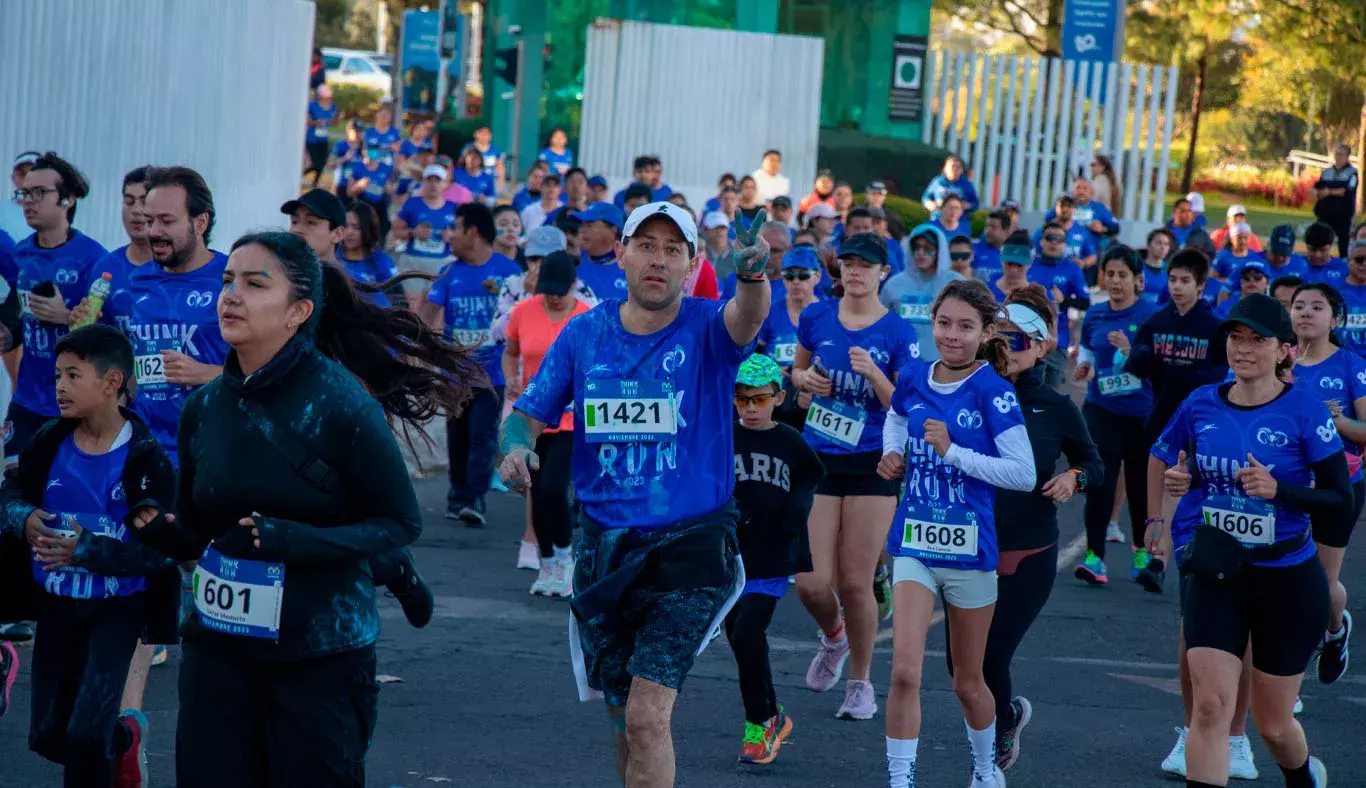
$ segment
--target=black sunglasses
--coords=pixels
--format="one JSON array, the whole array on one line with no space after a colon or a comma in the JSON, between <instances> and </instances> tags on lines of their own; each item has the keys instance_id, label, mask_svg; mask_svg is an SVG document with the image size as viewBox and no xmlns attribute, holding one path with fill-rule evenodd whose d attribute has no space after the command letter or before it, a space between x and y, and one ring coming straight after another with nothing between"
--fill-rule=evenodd
<instances>
[{"instance_id":1,"label":"black sunglasses","mask_svg":"<svg viewBox=\"0 0 1366 788\"><path fill-rule=\"evenodd\" d=\"M1056 243L1066 241L1066 235L1050 234L1046 234L1041 237L1045 242Z\"/></svg>"},{"instance_id":2,"label":"black sunglasses","mask_svg":"<svg viewBox=\"0 0 1366 788\"><path fill-rule=\"evenodd\" d=\"M787 281L806 281L812 278L815 274L813 272L805 270L799 271L790 271L782 272L782 278Z\"/></svg>"},{"instance_id":3,"label":"black sunglasses","mask_svg":"<svg viewBox=\"0 0 1366 788\"><path fill-rule=\"evenodd\" d=\"M1362 264L1366 264L1366 256L1355 256L1351 258L1352 263Z\"/></svg>"},{"instance_id":4,"label":"black sunglasses","mask_svg":"<svg viewBox=\"0 0 1366 788\"><path fill-rule=\"evenodd\" d=\"M1010 350L1013 352L1021 352L1029 348L1031 340L1027 335L1021 332L1008 331L999 333L1006 340Z\"/></svg>"},{"instance_id":5,"label":"black sunglasses","mask_svg":"<svg viewBox=\"0 0 1366 788\"><path fill-rule=\"evenodd\" d=\"M954 261L958 261L971 260L973 256L972 252L950 252L950 259Z\"/></svg>"}]
</instances>

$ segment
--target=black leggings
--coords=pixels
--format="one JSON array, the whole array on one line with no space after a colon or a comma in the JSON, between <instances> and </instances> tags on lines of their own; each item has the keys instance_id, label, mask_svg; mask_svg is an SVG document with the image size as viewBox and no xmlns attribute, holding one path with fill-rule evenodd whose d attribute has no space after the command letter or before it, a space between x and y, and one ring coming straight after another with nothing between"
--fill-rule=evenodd
<instances>
[{"instance_id":1,"label":"black leggings","mask_svg":"<svg viewBox=\"0 0 1366 788\"><path fill-rule=\"evenodd\" d=\"M778 708L771 672L766 631L771 622L779 599L766 594L749 593L742 596L726 617L724 624L726 634L737 663L739 683L747 721L761 725L777 714Z\"/></svg>"},{"instance_id":2,"label":"black leggings","mask_svg":"<svg viewBox=\"0 0 1366 788\"><path fill-rule=\"evenodd\" d=\"M548 558L553 555L553 547L568 548L572 537L573 516L569 500L570 479L573 448L573 431L563 431L552 433L542 433L537 439L535 450L540 462L540 469L531 471L531 501L533 525L541 557Z\"/></svg>"},{"instance_id":3,"label":"black leggings","mask_svg":"<svg viewBox=\"0 0 1366 788\"><path fill-rule=\"evenodd\" d=\"M1103 560L1105 556L1105 533L1114 504L1119 481L1119 471L1122 463L1134 548L1143 547L1147 516L1147 459L1151 443L1142 417L1118 415L1088 401L1082 408L1086 423L1104 465L1105 477L1102 484L1088 489L1085 502L1084 515L1088 548Z\"/></svg>"},{"instance_id":4,"label":"black leggings","mask_svg":"<svg viewBox=\"0 0 1366 788\"><path fill-rule=\"evenodd\" d=\"M1058 550L1056 543L1045 550L1022 559L1013 574L998 576L998 594L983 659L984 678L995 699L998 733L1007 730L1015 725L1011 703L1013 696L1010 667L1017 648L1050 597L1057 571L1056 565ZM950 631L947 618L945 622L946 657L950 676L953 672Z\"/></svg>"}]
</instances>

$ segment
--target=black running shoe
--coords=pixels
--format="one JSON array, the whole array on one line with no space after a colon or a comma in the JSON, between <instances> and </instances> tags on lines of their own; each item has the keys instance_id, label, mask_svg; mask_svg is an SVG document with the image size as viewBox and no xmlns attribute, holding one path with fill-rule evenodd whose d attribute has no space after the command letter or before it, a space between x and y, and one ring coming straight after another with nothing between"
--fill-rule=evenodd
<instances>
[{"instance_id":1,"label":"black running shoe","mask_svg":"<svg viewBox=\"0 0 1366 788\"><path fill-rule=\"evenodd\" d=\"M1347 671L1350 659L1349 642L1352 626L1351 614L1344 610L1342 631L1336 636L1326 637L1320 648L1317 670L1319 681L1323 684L1331 684L1340 678Z\"/></svg>"},{"instance_id":2,"label":"black running shoe","mask_svg":"<svg viewBox=\"0 0 1366 788\"><path fill-rule=\"evenodd\" d=\"M996 746L996 765L1003 771L1010 769L1018 760L1020 752L1020 735L1032 718L1032 706L1025 696L1016 696L1011 702L1015 724L1007 730L998 730Z\"/></svg>"},{"instance_id":3,"label":"black running shoe","mask_svg":"<svg viewBox=\"0 0 1366 788\"><path fill-rule=\"evenodd\" d=\"M16 622L8 624L0 624L0 641L23 642L27 642L32 640L34 636L34 627L32 623L28 622Z\"/></svg>"},{"instance_id":4,"label":"black running shoe","mask_svg":"<svg viewBox=\"0 0 1366 788\"><path fill-rule=\"evenodd\" d=\"M1138 572L1136 580L1145 590L1154 593L1162 594L1165 575L1165 564L1160 558L1151 558L1146 566Z\"/></svg>"},{"instance_id":5,"label":"black running shoe","mask_svg":"<svg viewBox=\"0 0 1366 788\"><path fill-rule=\"evenodd\" d=\"M399 602L409 623L416 628L423 628L430 622L434 611L434 597L430 589L418 573L410 553L400 550L400 555L392 559L399 573L398 577L387 584L386 588Z\"/></svg>"}]
</instances>

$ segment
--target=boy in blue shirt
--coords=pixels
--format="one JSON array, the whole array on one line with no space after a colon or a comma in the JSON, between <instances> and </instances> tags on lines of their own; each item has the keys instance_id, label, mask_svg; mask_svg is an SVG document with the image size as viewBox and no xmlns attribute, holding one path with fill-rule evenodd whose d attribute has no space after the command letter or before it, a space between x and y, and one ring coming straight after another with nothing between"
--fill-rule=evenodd
<instances>
[{"instance_id":1,"label":"boy in blue shirt","mask_svg":"<svg viewBox=\"0 0 1366 788\"><path fill-rule=\"evenodd\" d=\"M172 560L134 541L137 530L127 524L132 513L146 507L166 509L175 498L175 475L169 458L139 417L118 405L132 381L133 351L128 339L113 326L91 325L64 336L55 344L56 398L61 417L44 424L21 454L18 466L7 472L1 500L0 538L27 541L32 553L29 566L1 567L0 574L31 577L30 595L40 625L33 652L30 748L47 759L66 766L65 785L145 785L145 719L137 710L118 714L124 682L138 640L175 643L179 581Z\"/></svg>"}]
</instances>

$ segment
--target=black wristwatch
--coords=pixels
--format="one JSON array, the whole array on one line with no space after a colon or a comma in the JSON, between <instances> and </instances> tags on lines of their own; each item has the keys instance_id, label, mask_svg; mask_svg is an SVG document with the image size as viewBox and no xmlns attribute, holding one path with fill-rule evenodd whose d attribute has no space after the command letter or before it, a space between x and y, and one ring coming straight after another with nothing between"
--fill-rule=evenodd
<instances>
[{"instance_id":1,"label":"black wristwatch","mask_svg":"<svg viewBox=\"0 0 1366 788\"><path fill-rule=\"evenodd\" d=\"M1075 480L1074 493L1084 491L1088 482L1088 477L1084 470L1077 468L1070 468L1069 471L1075 474Z\"/></svg>"}]
</instances>

